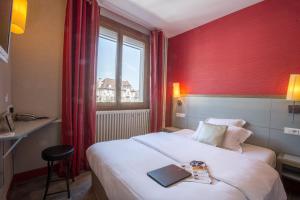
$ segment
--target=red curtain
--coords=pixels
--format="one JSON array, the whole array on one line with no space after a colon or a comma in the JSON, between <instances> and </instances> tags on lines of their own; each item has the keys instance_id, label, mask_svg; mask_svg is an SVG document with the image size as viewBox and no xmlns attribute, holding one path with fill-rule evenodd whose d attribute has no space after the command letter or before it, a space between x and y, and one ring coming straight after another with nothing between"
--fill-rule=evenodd
<instances>
[{"instance_id":1,"label":"red curtain","mask_svg":"<svg viewBox=\"0 0 300 200\"><path fill-rule=\"evenodd\" d=\"M163 107L163 68L164 54L163 56L164 48L164 35L162 31L152 31L150 41L151 39L150 50L150 72L151 70L150 79L150 124L151 130L152 132L159 131L162 129Z\"/></svg>"},{"instance_id":2,"label":"red curtain","mask_svg":"<svg viewBox=\"0 0 300 200\"><path fill-rule=\"evenodd\" d=\"M96 63L98 36L99 24L99 17L100 9L96 0L68 0L67 4L65 22L64 45L63 70L62 91L62 144L72 144L75 148L73 163L73 171L74 175L78 175L80 171L88 168L85 151L91 145L95 142L95 134L96 96L95 92L96 72Z\"/></svg>"}]
</instances>

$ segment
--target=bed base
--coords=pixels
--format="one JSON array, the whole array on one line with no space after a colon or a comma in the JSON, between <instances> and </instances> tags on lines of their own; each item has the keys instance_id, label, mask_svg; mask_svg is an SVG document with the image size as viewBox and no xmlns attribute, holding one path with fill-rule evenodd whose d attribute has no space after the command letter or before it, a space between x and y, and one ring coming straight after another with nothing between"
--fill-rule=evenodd
<instances>
[{"instance_id":1,"label":"bed base","mask_svg":"<svg viewBox=\"0 0 300 200\"><path fill-rule=\"evenodd\" d=\"M92 179L92 188L97 200L108 200L108 198L103 187L101 183L93 171L91 171Z\"/></svg>"}]
</instances>

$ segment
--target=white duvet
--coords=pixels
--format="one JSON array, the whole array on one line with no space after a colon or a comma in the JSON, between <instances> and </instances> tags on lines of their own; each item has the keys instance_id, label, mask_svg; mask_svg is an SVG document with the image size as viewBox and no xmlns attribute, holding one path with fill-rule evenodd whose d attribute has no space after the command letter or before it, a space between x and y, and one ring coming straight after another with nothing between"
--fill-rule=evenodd
<instances>
[{"instance_id":1,"label":"white duvet","mask_svg":"<svg viewBox=\"0 0 300 200\"><path fill-rule=\"evenodd\" d=\"M181 137L175 134L159 133L135 137L128 140L123 140L99 143L92 146L87 150L87 157L91 167L101 182L106 192L109 199L168 199L216 199L233 200L237 199L270 200L277 200L286 199L286 195L277 172L268 165L260 161L249 160L241 155L197 142L190 139ZM146 175L147 172L170 164L178 164L188 162L192 160L201 160L207 163L211 174L215 178L220 180L211 185L184 181L167 188L160 186Z\"/></svg>"}]
</instances>

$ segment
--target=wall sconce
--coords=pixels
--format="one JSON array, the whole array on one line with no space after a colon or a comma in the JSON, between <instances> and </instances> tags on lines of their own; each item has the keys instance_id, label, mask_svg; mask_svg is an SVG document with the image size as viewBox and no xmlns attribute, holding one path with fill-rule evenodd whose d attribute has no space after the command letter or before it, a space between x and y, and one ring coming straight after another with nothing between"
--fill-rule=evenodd
<instances>
[{"instance_id":1,"label":"wall sconce","mask_svg":"<svg viewBox=\"0 0 300 200\"><path fill-rule=\"evenodd\" d=\"M26 20L27 14L27 0L14 0L13 3L12 13L11 28L11 32L17 34L23 34L25 31Z\"/></svg>"},{"instance_id":2,"label":"wall sconce","mask_svg":"<svg viewBox=\"0 0 300 200\"><path fill-rule=\"evenodd\" d=\"M290 76L288 88L286 99L292 101L293 101L293 105L289 105L289 113L293 113L293 120L294 122L294 117L295 113L300 113L300 106L295 104L296 101L300 101L300 74L291 74Z\"/></svg>"},{"instance_id":3,"label":"wall sconce","mask_svg":"<svg viewBox=\"0 0 300 200\"><path fill-rule=\"evenodd\" d=\"M177 105L180 106L182 105L182 100L179 98L181 97L180 92L180 83L176 82L174 83L173 84L173 96L174 98L178 98L177 101Z\"/></svg>"}]
</instances>

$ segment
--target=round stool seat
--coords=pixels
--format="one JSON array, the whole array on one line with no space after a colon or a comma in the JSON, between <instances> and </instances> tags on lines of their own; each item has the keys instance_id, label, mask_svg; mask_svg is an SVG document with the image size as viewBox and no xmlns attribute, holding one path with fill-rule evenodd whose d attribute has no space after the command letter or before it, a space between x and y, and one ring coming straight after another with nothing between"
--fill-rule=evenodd
<instances>
[{"instance_id":1,"label":"round stool seat","mask_svg":"<svg viewBox=\"0 0 300 200\"><path fill-rule=\"evenodd\" d=\"M47 161L54 161L63 160L68 158L73 154L74 150L73 146L69 145L56 145L58 146L53 146L45 149L45 150L42 151L42 158Z\"/></svg>"}]
</instances>

